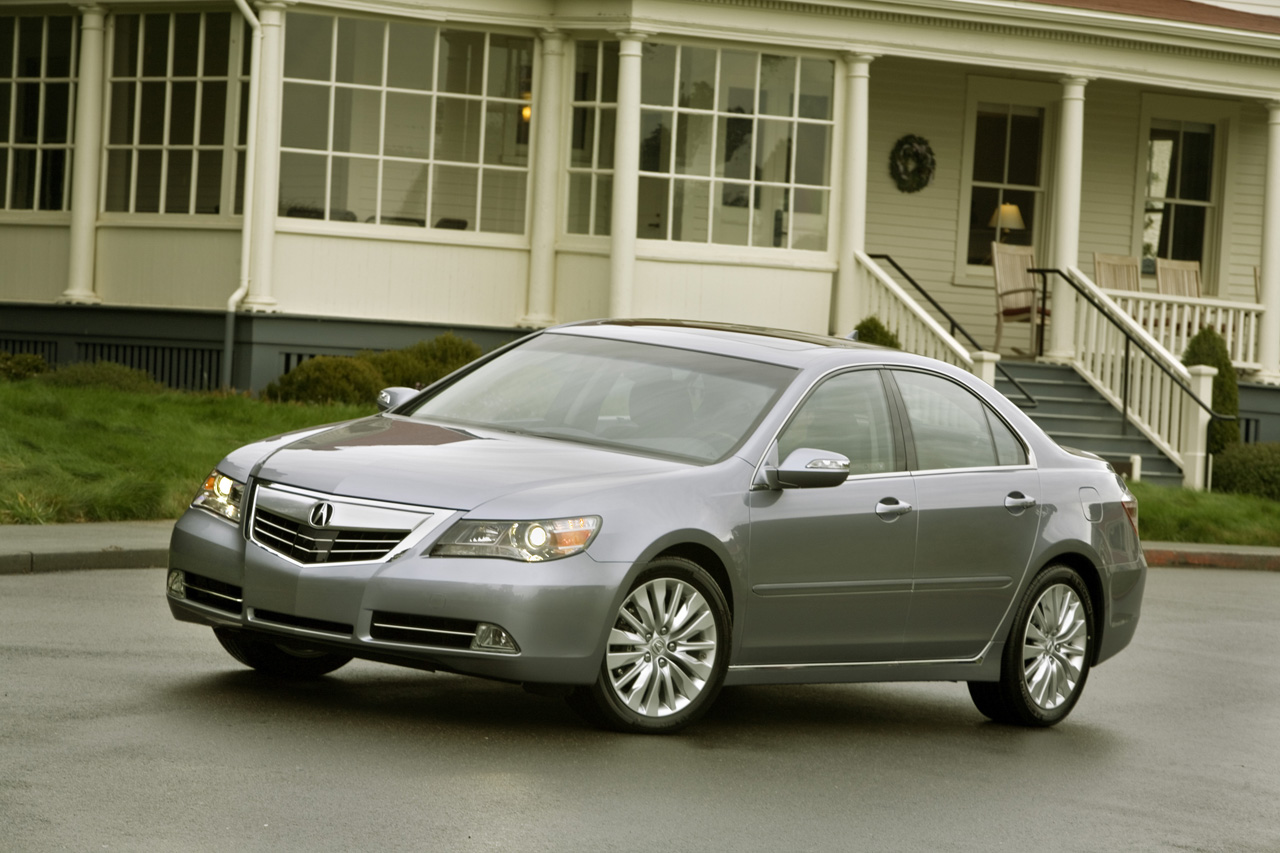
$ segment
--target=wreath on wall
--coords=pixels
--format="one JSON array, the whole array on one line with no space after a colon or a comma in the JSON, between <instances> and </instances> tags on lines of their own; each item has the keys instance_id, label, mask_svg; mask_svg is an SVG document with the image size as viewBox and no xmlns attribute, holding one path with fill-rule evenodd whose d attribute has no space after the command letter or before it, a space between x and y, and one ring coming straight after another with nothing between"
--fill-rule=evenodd
<instances>
[{"instance_id":1,"label":"wreath on wall","mask_svg":"<svg viewBox=\"0 0 1280 853\"><path fill-rule=\"evenodd\" d=\"M891 152L889 160L889 171L898 189L905 193L914 193L923 189L931 182L936 166L936 159L933 151L926 139L915 135L905 135L896 142Z\"/></svg>"}]
</instances>

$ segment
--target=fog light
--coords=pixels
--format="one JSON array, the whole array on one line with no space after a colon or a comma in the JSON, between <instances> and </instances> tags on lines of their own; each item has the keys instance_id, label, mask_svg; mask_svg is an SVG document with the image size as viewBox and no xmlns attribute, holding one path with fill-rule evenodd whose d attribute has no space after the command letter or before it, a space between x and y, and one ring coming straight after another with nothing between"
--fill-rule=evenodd
<instances>
[{"instance_id":1,"label":"fog light","mask_svg":"<svg viewBox=\"0 0 1280 853\"><path fill-rule=\"evenodd\" d=\"M170 596L181 599L185 599L185 575L183 571L174 569L169 571L167 579L167 589Z\"/></svg>"},{"instance_id":2,"label":"fog light","mask_svg":"<svg viewBox=\"0 0 1280 853\"><path fill-rule=\"evenodd\" d=\"M519 653L518 647L509 633L499 626L488 623L478 623L476 634L471 646L472 650L497 651L511 653Z\"/></svg>"}]
</instances>

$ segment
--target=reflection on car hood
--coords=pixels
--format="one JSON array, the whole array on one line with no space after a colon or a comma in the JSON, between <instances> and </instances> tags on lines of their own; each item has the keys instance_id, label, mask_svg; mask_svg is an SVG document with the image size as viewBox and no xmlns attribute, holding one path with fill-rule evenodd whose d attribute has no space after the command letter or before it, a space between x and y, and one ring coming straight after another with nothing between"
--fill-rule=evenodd
<instances>
[{"instance_id":1,"label":"reflection on car hood","mask_svg":"<svg viewBox=\"0 0 1280 853\"><path fill-rule=\"evenodd\" d=\"M454 509L469 510L499 496L515 493L522 489L576 481L582 482L688 468L686 464L611 451L566 441L535 438L494 431L473 431L378 415L310 435L283 447L266 458L257 474L259 479L340 495Z\"/></svg>"}]
</instances>

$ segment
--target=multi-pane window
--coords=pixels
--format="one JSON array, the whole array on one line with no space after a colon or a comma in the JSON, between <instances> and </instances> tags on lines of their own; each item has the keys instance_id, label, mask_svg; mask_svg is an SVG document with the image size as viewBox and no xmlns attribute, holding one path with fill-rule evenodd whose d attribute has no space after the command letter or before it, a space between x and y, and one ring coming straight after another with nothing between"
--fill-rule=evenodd
<instances>
[{"instance_id":1,"label":"multi-pane window","mask_svg":"<svg viewBox=\"0 0 1280 853\"><path fill-rule=\"evenodd\" d=\"M103 205L106 211L146 213L216 214L230 211L237 196L236 138L243 73L242 60L243 29L230 12L194 12L186 13L120 14L113 16L109 68L107 157Z\"/></svg>"},{"instance_id":2,"label":"multi-pane window","mask_svg":"<svg viewBox=\"0 0 1280 853\"><path fill-rule=\"evenodd\" d=\"M977 107L968 233L968 264L991 265L991 242L1032 246L1044 191L1042 173L1042 149L1044 130L1044 111L1040 107L980 102Z\"/></svg>"},{"instance_id":3,"label":"multi-pane window","mask_svg":"<svg viewBox=\"0 0 1280 853\"><path fill-rule=\"evenodd\" d=\"M611 227L612 175L615 137L619 42L582 41L577 43L575 53L569 175L567 232L578 234L609 235Z\"/></svg>"},{"instance_id":4,"label":"multi-pane window","mask_svg":"<svg viewBox=\"0 0 1280 853\"><path fill-rule=\"evenodd\" d=\"M1206 235L1212 224L1213 206L1214 125L1206 123L1152 119L1148 138L1146 196L1142 259L1144 272L1155 273L1155 258L1203 261Z\"/></svg>"},{"instance_id":5,"label":"multi-pane window","mask_svg":"<svg viewBox=\"0 0 1280 853\"><path fill-rule=\"evenodd\" d=\"M69 16L0 16L0 209L21 210L66 210L69 206L69 195L77 45L75 19Z\"/></svg>"},{"instance_id":6,"label":"multi-pane window","mask_svg":"<svg viewBox=\"0 0 1280 853\"><path fill-rule=\"evenodd\" d=\"M400 226L511 233L525 232L533 40L526 37L452 29L405 21L392 22L292 13L287 16L280 191L280 213L285 216Z\"/></svg>"},{"instance_id":7,"label":"multi-pane window","mask_svg":"<svg viewBox=\"0 0 1280 853\"><path fill-rule=\"evenodd\" d=\"M640 180L637 237L746 246L825 250L828 242L834 65L831 60L679 45L645 44L641 84Z\"/></svg>"}]
</instances>

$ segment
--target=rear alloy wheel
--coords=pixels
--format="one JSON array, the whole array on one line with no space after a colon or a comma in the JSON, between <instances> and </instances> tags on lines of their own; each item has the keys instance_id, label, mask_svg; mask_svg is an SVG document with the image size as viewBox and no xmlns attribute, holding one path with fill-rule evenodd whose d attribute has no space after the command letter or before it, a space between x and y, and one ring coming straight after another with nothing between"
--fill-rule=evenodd
<instances>
[{"instance_id":1,"label":"rear alloy wheel","mask_svg":"<svg viewBox=\"0 0 1280 853\"><path fill-rule=\"evenodd\" d=\"M983 714L995 721L1020 725L1046 727L1058 723L1068 715L1078 700L1087 679L1093 650L1094 611L1090 594L1081 576L1069 566L1053 565L1035 578L1020 604L1002 659L1000 682L969 682L969 690L974 703Z\"/></svg>"},{"instance_id":2,"label":"rear alloy wheel","mask_svg":"<svg viewBox=\"0 0 1280 853\"><path fill-rule=\"evenodd\" d=\"M682 558L665 558L654 562L640 575L619 608L609 634L605 657L595 685L578 689L569 699L574 708L592 721L620 731L644 733L673 733L704 714L721 688L728 661L730 628L727 603L718 585L702 568Z\"/></svg>"},{"instance_id":3,"label":"rear alloy wheel","mask_svg":"<svg viewBox=\"0 0 1280 853\"><path fill-rule=\"evenodd\" d=\"M215 635L222 646L236 660L256 670L275 677L300 679L319 677L340 668L351 660L353 656L260 639L232 629L213 628Z\"/></svg>"}]
</instances>

